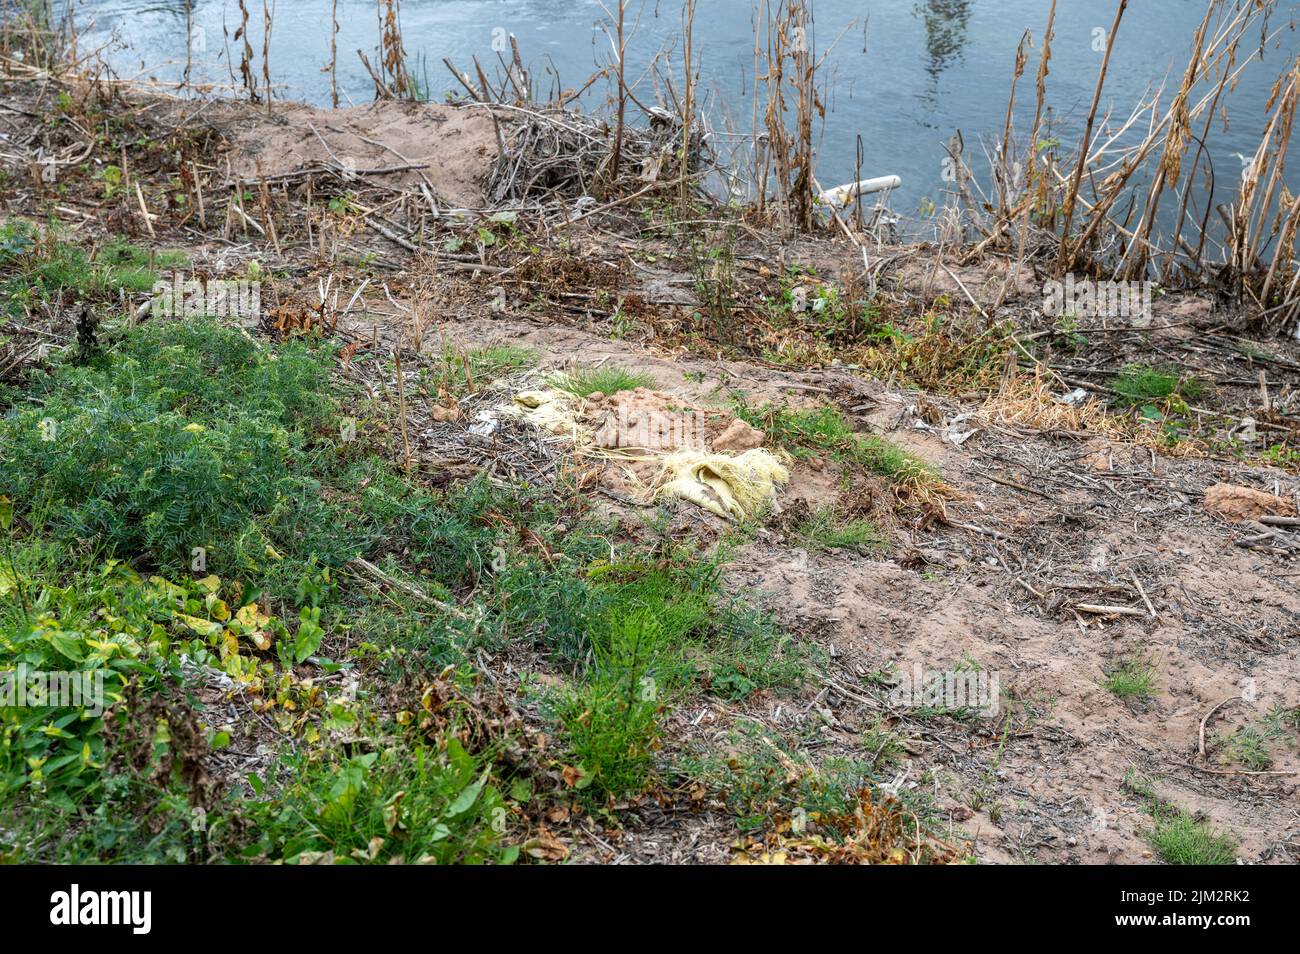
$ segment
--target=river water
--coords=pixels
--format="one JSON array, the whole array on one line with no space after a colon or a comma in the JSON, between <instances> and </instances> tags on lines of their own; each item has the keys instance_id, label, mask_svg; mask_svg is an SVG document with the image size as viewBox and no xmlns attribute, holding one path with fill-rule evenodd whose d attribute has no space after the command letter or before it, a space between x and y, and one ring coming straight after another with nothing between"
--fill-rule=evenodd
<instances>
[{"instance_id":1,"label":"river water","mask_svg":"<svg viewBox=\"0 0 1300 954\"><path fill-rule=\"evenodd\" d=\"M817 0L814 49L827 50L828 108L818 148L818 177L825 187L854 178L858 139L862 141L864 176L898 174L905 184L890 199L894 209L910 215L942 198L944 143L960 129L977 170L983 143L1001 136L1016 46L1027 29L1035 37L1017 108L1023 134L1032 121L1036 45L1045 25L1050 0ZM512 33L543 90L557 75L563 87L577 87L609 53L609 44L598 25L604 15L596 0L404 0L401 7L406 49L418 78L436 96L456 86L441 60L446 57L465 69L473 56L495 63L494 40ZM184 0L72 0L84 46L110 44L105 55L121 75L177 79L186 59L186 5ZM1102 104L1121 115L1167 73L1176 87L1193 33L1205 11L1205 0L1132 0L1118 35ZM699 0L695 34L703 85L710 93L714 122L724 130L728 115L742 133L750 128L753 55L751 0ZM1112 23L1116 0L1059 0L1048 91L1056 134L1068 144L1080 134L1102 57L1096 37ZM331 0L277 0L271 42L272 77L284 97L328 104ZM1251 63L1227 105L1231 123L1214 131L1211 153L1219 184L1232 182L1242 166L1239 154L1252 154L1266 122L1264 107L1273 81L1300 49L1300 35L1286 17L1300 19L1299 0L1271 24L1285 29L1257 63ZM355 50L372 55L377 41L376 4L370 0L339 0L338 81L344 103L369 101L372 88ZM239 20L237 0L192 0L192 80L230 82L226 51ZM674 46L681 31L680 0L647 0L629 50L629 76L639 76L656 52ZM246 0L253 14L250 31L254 48L261 50L261 1ZM674 48L671 67L680 75L681 54ZM654 95L648 79L639 89L643 96Z\"/></svg>"}]
</instances>

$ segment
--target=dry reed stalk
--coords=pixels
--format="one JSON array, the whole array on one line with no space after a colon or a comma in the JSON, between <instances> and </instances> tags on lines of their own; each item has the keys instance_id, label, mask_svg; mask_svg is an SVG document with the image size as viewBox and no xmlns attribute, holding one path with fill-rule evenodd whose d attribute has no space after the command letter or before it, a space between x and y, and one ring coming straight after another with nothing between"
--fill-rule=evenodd
<instances>
[{"instance_id":1,"label":"dry reed stalk","mask_svg":"<svg viewBox=\"0 0 1300 954\"><path fill-rule=\"evenodd\" d=\"M1273 88L1268 106L1272 115L1241 184L1238 199L1234 206L1228 242L1232 265L1240 283L1237 293L1248 295L1261 307L1267 309L1270 304L1267 297L1277 276L1276 266L1281 259L1289 266L1294 257L1294 236L1300 210L1283 185L1281 205L1274 211L1278 188L1282 180L1297 107L1300 102L1300 55L1291 67L1279 77ZM1264 249L1273 244L1273 262L1264 281L1264 288L1257 298L1250 289L1248 277L1261 271ZM1262 192L1258 185L1267 180Z\"/></svg>"},{"instance_id":2,"label":"dry reed stalk","mask_svg":"<svg viewBox=\"0 0 1300 954\"><path fill-rule=\"evenodd\" d=\"M269 7L266 0L263 0L263 19L264 27L262 51L262 70L265 98L268 114L271 110L272 93L269 60L269 48L271 39L275 9L275 0L271 0Z\"/></svg>"},{"instance_id":3,"label":"dry reed stalk","mask_svg":"<svg viewBox=\"0 0 1300 954\"><path fill-rule=\"evenodd\" d=\"M1224 91L1233 86L1247 63L1236 64L1237 47L1254 25L1277 1L1269 0L1257 5L1253 0L1239 0L1229 15L1222 15L1213 33L1203 41L1192 57L1200 59L1202 77L1218 73L1216 86L1198 99L1177 100L1167 111L1156 113L1162 88L1133 111L1127 120L1111 131L1106 141L1099 144L1088 158L1090 180L1101 180L1101 191L1094 203L1089 204L1088 220L1073 245L1072 266L1107 228L1131 240L1148 252L1160 254L1150 236L1125 229L1124 223L1111 220L1112 209L1129 193L1128 183L1167 138L1166 129L1176 122L1189 123L1208 111L1210 116ZM1138 145L1117 149L1117 142L1140 122L1143 116L1147 117L1148 128ZM1191 257L1194 272L1203 272L1208 267L1202 256L1208 232L1202 225L1200 246ZM1226 5L1225 0L1213 0L1212 8L1221 14ZM1180 121L1177 107L1188 104ZM1116 159L1106 161L1111 150L1117 150ZM1272 39L1265 29L1262 43Z\"/></svg>"},{"instance_id":4,"label":"dry reed stalk","mask_svg":"<svg viewBox=\"0 0 1300 954\"><path fill-rule=\"evenodd\" d=\"M775 5L765 1L761 9L765 59L763 78L765 89L764 126L766 149L763 181L767 179L769 168L776 191L775 196L782 226L809 230L814 224L812 185L812 114L822 108L814 85L816 64L810 49L810 0L775 0ZM793 129L787 125L787 116L791 111L793 99Z\"/></svg>"},{"instance_id":5,"label":"dry reed stalk","mask_svg":"<svg viewBox=\"0 0 1300 954\"><path fill-rule=\"evenodd\" d=\"M614 42L616 65L617 102L615 135L611 163L611 178L616 181L620 172L625 128L628 93L626 82L626 51L627 43L626 22L627 0L616 0L616 13L611 17L614 21ZM606 14L611 16L607 9Z\"/></svg>"},{"instance_id":6,"label":"dry reed stalk","mask_svg":"<svg viewBox=\"0 0 1300 954\"><path fill-rule=\"evenodd\" d=\"M183 77L183 86L188 86L191 78L192 62L193 31L192 0L185 0L186 49L186 62Z\"/></svg>"},{"instance_id":7,"label":"dry reed stalk","mask_svg":"<svg viewBox=\"0 0 1300 954\"><path fill-rule=\"evenodd\" d=\"M1188 187L1184 189L1174 221L1174 231L1169 243L1170 250L1163 271L1166 284L1171 281L1177 250L1182 243L1181 235L1193 191L1191 186L1195 179L1201 158L1206 150L1205 144L1209 136L1220 98L1225 89L1225 84L1220 83L1216 88L1206 113L1205 122L1198 140L1198 148L1187 176ZM1201 241L1200 248L1192 255L1193 261L1199 261L1203 250L1208 220L1209 203L1207 200L1205 213L1200 226ZM1230 72L1235 62L1236 48L1235 43L1230 50L1226 69ZM1212 196L1213 192L1213 180L1207 192Z\"/></svg>"},{"instance_id":8,"label":"dry reed stalk","mask_svg":"<svg viewBox=\"0 0 1300 954\"><path fill-rule=\"evenodd\" d=\"M1296 257L1296 245L1297 231L1300 226L1300 194L1293 198L1280 227L1280 238L1267 274L1260 297L1261 303L1267 307L1270 303L1270 294L1275 280L1279 274L1279 265L1284 262L1293 263Z\"/></svg>"},{"instance_id":9,"label":"dry reed stalk","mask_svg":"<svg viewBox=\"0 0 1300 954\"><path fill-rule=\"evenodd\" d=\"M683 46L684 76L683 97L681 113L682 135L681 156L679 166L679 206L681 218L686 218L688 213L688 201L690 196L689 177L695 102L694 97L698 76L695 72L694 62L693 31L697 0L684 0L682 15L683 19Z\"/></svg>"},{"instance_id":10,"label":"dry reed stalk","mask_svg":"<svg viewBox=\"0 0 1300 954\"><path fill-rule=\"evenodd\" d=\"M1054 37L1054 22L1056 10L1056 0L1052 0L1043 37L1038 70L1036 76L1036 108L1031 134L1026 175L1026 185L1034 184L1038 194L1045 197L1046 176L1040 180L1036 174L1039 149L1038 145L1041 132L1046 93L1046 79L1049 74L1049 65L1051 57L1051 47Z\"/></svg>"},{"instance_id":11,"label":"dry reed stalk","mask_svg":"<svg viewBox=\"0 0 1300 954\"><path fill-rule=\"evenodd\" d=\"M1107 42L1083 136L1079 149L1079 156L1075 171L1066 193L1059 265L1062 272L1070 267L1073 254L1070 250L1070 233L1079 189L1091 146L1093 129L1117 32L1129 0L1119 0L1114 20L1107 36Z\"/></svg>"},{"instance_id":12,"label":"dry reed stalk","mask_svg":"<svg viewBox=\"0 0 1300 954\"><path fill-rule=\"evenodd\" d=\"M1048 194L1047 175L1039 177L1037 168L1039 145L1046 94L1046 79L1049 73L1056 7L1056 0L1052 0L1043 36L1035 82L1036 100L1035 114L1030 136L1027 163L1024 174L1024 193L1018 206L1019 212L1018 242L1015 260L1009 264L1006 277L1000 289L994 308L1001 307L1005 297L1019 275L1026 260L1025 254L1032 212L1036 206L1042 211Z\"/></svg>"},{"instance_id":13,"label":"dry reed stalk","mask_svg":"<svg viewBox=\"0 0 1300 954\"><path fill-rule=\"evenodd\" d=\"M416 85L408 70L400 22L400 0L379 0L378 8L380 19L380 71L387 87L392 91L394 98L417 99Z\"/></svg>"},{"instance_id":14,"label":"dry reed stalk","mask_svg":"<svg viewBox=\"0 0 1300 954\"><path fill-rule=\"evenodd\" d=\"M1014 168L1011 157L1013 114L1017 87L1028 61L1026 49L1030 39L1030 32L1026 30L1016 48L1012 80L1008 97L1005 117L1002 143L998 156L998 163L995 165L999 218L1010 219L1012 214L1011 203L1012 188L1019 177Z\"/></svg>"},{"instance_id":15,"label":"dry reed stalk","mask_svg":"<svg viewBox=\"0 0 1300 954\"><path fill-rule=\"evenodd\" d=\"M239 68L241 81L250 101L255 103L260 101L257 82L253 70L254 52L248 37L248 30L250 15L244 0L237 0L241 21L234 35L235 42L243 41Z\"/></svg>"},{"instance_id":16,"label":"dry reed stalk","mask_svg":"<svg viewBox=\"0 0 1300 954\"><path fill-rule=\"evenodd\" d=\"M339 105L339 100L337 82L337 36L339 31L338 10L338 0L332 0L331 30L330 43L330 58L329 71L332 108L337 109Z\"/></svg>"},{"instance_id":17,"label":"dry reed stalk","mask_svg":"<svg viewBox=\"0 0 1300 954\"><path fill-rule=\"evenodd\" d=\"M1164 148L1156 174L1151 184L1141 220L1135 230L1118 270L1120 277L1135 277L1146 272L1148 241L1154 226L1160 199L1167 183L1171 188L1177 185L1185 153L1190 139L1192 119L1187 102L1200 79L1204 65L1205 43L1216 3L1209 3L1203 19L1194 36L1191 56L1182 81L1170 109Z\"/></svg>"},{"instance_id":18,"label":"dry reed stalk","mask_svg":"<svg viewBox=\"0 0 1300 954\"><path fill-rule=\"evenodd\" d=\"M269 236L278 255L282 253L281 247L275 225L269 188L265 178L262 173L261 162L257 159L256 164L257 179L259 190L259 205L265 225L266 232Z\"/></svg>"},{"instance_id":19,"label":"dry reed stalk","mask_svg":"<svg viewBox=\"0 0 1300 954\"><path fill-rule=\"evenodd\" d=\"M767 191L767 175L768 167L765 135L761 130L759 119L759 103L761 83L764 29L769 17L768 0L759 0L752 11L752 24L754 36L753 58L752 121L753 174L752 179L756 211L760 217L764 214Z\"/></svg>"}]
</instances>

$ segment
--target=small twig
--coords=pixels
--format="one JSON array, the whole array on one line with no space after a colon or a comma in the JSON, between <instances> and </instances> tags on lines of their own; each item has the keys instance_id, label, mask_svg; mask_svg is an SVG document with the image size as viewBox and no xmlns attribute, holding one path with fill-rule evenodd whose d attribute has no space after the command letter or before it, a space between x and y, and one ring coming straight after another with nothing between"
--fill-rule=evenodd
<instances>
[{"instance_id":1,"label":"small twig","mask_svg":"<svg viewBox=\"0 0 1300 954\"><path fill-rule=\"evenodd\" d=\"M1153 606L1135 571L1131 571L1132 580L1148 610L1152 618L1155 619L1157 615Z\"/></svg>"},{"instance_id":2,"label":"small twig","mask_svg":"<svg viewBox=\"0 0 1300 954\"><path fill-rule=\"evenodd\" d=\"M1235 695L1222 701L1209 710L1200 722L1198 736L1198 752L1202 759L1206 759L1207 755L1206 750L1206 728L1208 720L1221 708L1225 705L1231 702L1242 699L1241 695Z\"/></svg>"},{"instance_id":3,"label":"small twig","mask_svg":"<svg viewBox=\"0 0 1300 954\"><path fill-rule=\"evenodd\" d=\"M410 252L418 253L419 249L408 240L369 217L365 217L365 223L386 238Z\"/></svg>"},{"instance_id":4,"label":"small twig","mask_svg":"<svg viewBox=\"0 0 1300 954\"><path fill-rule=\"evenodd\" d=\"M1146 616L1146 611L1135 607L1079 603L1074 608L1080 611L1092 614L1101 615Z\"/></svg>"},{"instance_id":5,"label":"small twig","mask_svg":"<svg viewBox=\"0 0 1300 954\"><path fill-rule=\"evenodd\" d=\"M1300 527L1300 517L1280 516L1266 515L1259 518L1259 523L1270 526L1295 527Z\"/></svg>"},{"instance_id":6,"label":"small twig","mask_svg":"<svg viewBox=\"0 0 1300 954\"><path fill-rule=\"evenodd\" d=\"M459 608L433 597L416 585L396 578L384 572L374 564L362 558L358 557L350 561L349 566L361 570L388 586L400 590L449 614L467 620L472 618L470 614Z\"/></svg>"},{"instance_id":7,"label":"small twig","mask_svg":"<svg viewBox=\"0 0 1300 954\"><path fill-rule=\"evenodd\" d=\"M1284 777L1300 775L1300 770L1270 770L1262 771L1213 769L1191 763L1184 763L1188 768L1204 773L1221 776L1263 776Z\"/></svg>"},{"instance_id":8,"label":"small twig","mask_svg":"<svg viewBox=\"0 0 1300 954\"><path fill-rule=\"evenodd\" d=\"M1010 539L1007 535L999 531L985 528L971 524L967 524L949 520L947 525L970 532L990 537L996 540L1003 541Z\"/></svg>"},{"instance_id":9,"label":"small twig","mask_svg":"<svg viewBox=\"0 0 1300 954\"><path fill-rule=\"evenodd\" d=\"M135 189L144 224L151 238L156 238L156 234L154 229L150 220L150 214L147 208L139 180L135 180Z\"/></svg>"}]
</instances>

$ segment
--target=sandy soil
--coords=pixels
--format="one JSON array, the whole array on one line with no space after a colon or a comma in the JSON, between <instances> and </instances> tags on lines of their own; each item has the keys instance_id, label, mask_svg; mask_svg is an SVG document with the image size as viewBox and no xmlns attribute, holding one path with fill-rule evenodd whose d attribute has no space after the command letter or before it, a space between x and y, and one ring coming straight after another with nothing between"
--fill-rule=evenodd
<instances>
[{"instance_id":1,"label":"sandy soil","mask_svg":"<svg viewBox=\"0 0 1300 954\"><path fill-rule=\"evenodd\" d=\"M368 171L409 165L383 178L385 182L399 186L425 186L442 206L475 209L483 207L482 181L484 170L496 155L497 145L492 120L484 113L433 104L381 101L371 104L327 111L299 104L287 104L253 122L240 124L232 153L232 171L243 178L282 176L312 166L337 164L358 178Z\"/></svg>"}]
</instances>

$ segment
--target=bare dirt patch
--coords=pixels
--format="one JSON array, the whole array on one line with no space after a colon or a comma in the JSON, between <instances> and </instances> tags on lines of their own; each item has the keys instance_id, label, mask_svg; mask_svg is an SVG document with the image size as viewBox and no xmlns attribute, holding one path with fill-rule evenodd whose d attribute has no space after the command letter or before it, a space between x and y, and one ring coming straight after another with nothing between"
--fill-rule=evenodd
<instances>
[{"instance_id":1,"label":"bare dirt patch","mask_svg":"<svg viewBox=\"0 0 1300 954\"><path fill-rule=\"evenodd\" d=\"M350 175L366 175L366 170L397 168L380 180L403 187L425 184L439 200L456 207L475 209L483 207L483 180L498 151L492 120L486 113L437 105L380 100L371 104L336 110L322 110L299 104L286 104L271 114L240 124L231 157L233 173L241 178L276 177L313 167L341 166Z\"/></svg>"}]
</instances>

